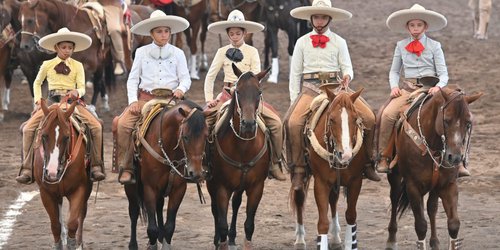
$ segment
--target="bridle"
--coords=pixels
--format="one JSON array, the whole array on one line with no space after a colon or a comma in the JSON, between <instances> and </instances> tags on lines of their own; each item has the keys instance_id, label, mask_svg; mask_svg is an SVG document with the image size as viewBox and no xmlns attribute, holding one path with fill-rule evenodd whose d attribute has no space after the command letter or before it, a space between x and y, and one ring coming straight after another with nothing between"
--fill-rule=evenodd
<instances>
[{"instance_id":1,"label":"bridle","mask_svg":"<svg viewBox=\"0 0 500 250\"><path fill-rule=\"evenodd\" d=\"M236 112L237 112L239 116L240 126L240 132L243 125L242 123L243 119L242 109L241 108L239 100L238 92L236 89L234 92L235 103L236 105ZM255 139L257 135L258 129L256 127L255 132L253 136L249 138L245 138L239 134L236 130L234 126L233 117L233 119L230 119L230 127L231 127L234 134L237 138L241 140L248 141ZM257 107L255 111L255 120L261 112L262 94L261 92L259 95L259 100L257 104Z\"/></svg>"}]
</instances>

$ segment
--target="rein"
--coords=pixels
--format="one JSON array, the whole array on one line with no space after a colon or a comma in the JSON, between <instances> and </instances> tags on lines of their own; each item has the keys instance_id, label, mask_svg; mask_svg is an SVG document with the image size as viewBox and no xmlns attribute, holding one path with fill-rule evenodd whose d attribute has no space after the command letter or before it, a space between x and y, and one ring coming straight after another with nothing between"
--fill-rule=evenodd
<instances>
[{"instance_id":1,"label":"rein","mask_svg":"<svg viewBox=\"0 0 500 250\"><path fill-rule=\"evenodd\" d=\"M246 141L250 141L256 138L258 129L256 127L255 134L250 138L245 138L239 135L234 126L234 121L233 123L234 115L232 120L231 118L230 121L230 127L231 127L233 132L237 138ZM241 108L239 103L238 92L236 91L234 92L235 96L235 100L237 109L237 113L239 114L240 122L240 126L241 128L242 114ZM256 119L261 112L259 108L257 108L255 114ZM262 102L262 95L260 95L259 104L260 107Z\"/></svg>"}]
</instances>

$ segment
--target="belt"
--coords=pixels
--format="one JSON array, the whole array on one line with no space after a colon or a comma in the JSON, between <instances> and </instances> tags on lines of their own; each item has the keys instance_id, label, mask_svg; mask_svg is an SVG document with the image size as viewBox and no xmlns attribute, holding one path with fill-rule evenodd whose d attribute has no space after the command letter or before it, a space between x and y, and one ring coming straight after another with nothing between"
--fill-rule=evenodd
<instances>
[{"instance_id":1,"label":"belt","mask_svg":"<svg viewBox=\"0 0 500 250\"><path fill-rule=\"evenodd\" d=\"M340 77L339 72L313 72L311 73L304 73L303 76L303 80L308 82L315 83L320 83L322 84L327 83L338 82L340 81Z\"/></svg>"},{"instance_id":2,"label":"belt","mask_svg":"<svg viewBox=\"0 0 500 250\"><path fill-rule=\"evenodd\" d=\"M154 98L155 96L149 91L142 89L138 89L138 100L145 101L147 102L148 101Z\"/></svg>"},{"instance_id":3,"label":"belt","mask_svg":"<svg viewBox=\"0 0 500 250\"><path fill-rule=\"evenodd\" d=\"M72 90L68 89L53 89L48 91L48 99L53 102L56 103L60 102L61 98L61 96L65 96L65 95Z\"/></svg>"}]
</instances>

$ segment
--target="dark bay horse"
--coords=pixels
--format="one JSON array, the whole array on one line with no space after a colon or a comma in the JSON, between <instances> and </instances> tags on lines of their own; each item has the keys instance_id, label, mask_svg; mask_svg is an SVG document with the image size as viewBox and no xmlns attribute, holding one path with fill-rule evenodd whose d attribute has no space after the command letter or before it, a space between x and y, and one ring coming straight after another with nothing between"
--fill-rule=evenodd
<instances>
[{"instance_id":1,"label":"dark bay horse","mask_svg":"<svg viewBox=\"0 0 500 250\"><path fill-rule=\"evenodd\" d=\"M337 204L340 192L340 187L343 186L347 201L347 208L345 215L347 224L344 249L357 249L356 230L356 220L357 216L356 207L362 184L362 174L366 165L370 160L369 156L365 153L363 135L363 127L360 116L355 108L354 103L361 93L363 89L351 94L344 90L339 91L323 87L327 97L313 116L310 125L307 129L308 140L307 147L310 168L314 177L314 193L319 215L317 226L318 234L318 249L325 250L330 249L342 249L337 211ZM304 189L296 190L291 189L291 206L297 217L295 249L306 249L305 232L303 220L305 199L309 183L309 178ZM328 243L328 234L333 236L332 243ZM328 212L330 207L332 219L329 223Z\"/></svg>"},{"instance_id":2,"label":"dark bay horse","mask_svg":"<svg viewBox=\"0 0 500 250\"><path fill-rule=\"evenodd\" d=\"M239 10L244 14L245 20L259 22L261 7L259 1L253 0L209 0L210 10L209 21L212 22L226 20L230 12L235 9ZM245 42L250 45L254 44L252 39L253 34L251 33L245 36ZM220 46L222 46L221 36L219 35Z\"/></svg>"},{"instance_id":3,"label":"dark bay horse","mask_svg":"<svg viewBox=\"0 0 500 250\"><path fill-rule=\"evenodd\" d=\"M205 121L205 115L199 106L189 101L183 101L168 110L165 109L152 120L139 149L139 159L136 163L138 183L124 186L129 200L129 214L131 222L131 238L129 244L129 249L137 249L136 228L140 210L146 213L145 218L148 222L147 233L149 240L148 249L157 249L157 241L163 242L162 249L169 249L174 231L177 212L187 189L187 182L198 182L203 180L205 176L205 171L202 166L202 159L204 155L205 145L208 134L208 128ZM163 223L163 213L164 197L168 197L167 220Z\"/></svg>"},{"instance_id":4,"label":"dark bay horse","mask_svg":"<svg viewBox=\"0 0 500 250\"><path fill-rule=\"evenodd\" d=\"M472 128L472 116L468 105L477 100L482 94L466 95L461 90L447 87L432 96L426 96L424 100L408 118L396 138L396 165L388 176L391 187L390 195L391 201L391 218L388 228L389 236L387 242L386 249L397 249L397 217L398 211L401 215L410 205L415 219L415 230L418 238L417 249L426 249L426 241L427 223L424 213L423 196L428 193L427 206L427 213L430 219L431 229L430 247L437 250L439 246L436 229L436 217L438 206L438 199L441 199L447 218L449 241L449 249L460 249L461 241L458 237L460 223L457 212L458 196L457 177L459 164L467 162ZM413 131L417 137L413 139L409 137L405 131Z\"/></svg>"},{"instance_id":5,"label":"dark bay horse","mask_svg":"<svg viewBox=\"0 0 500 250\"><path fill-rule=\"evenodd\" d=\"M34 177L40 189L40 193L43 204L50 218L51 228L54 239L54 249L63 249L61 238L61 233L65 231L65 226L61 224L63 220L61 208L64 196L69 200L69 217L67 221L67 249L75 249L83 244L82 237L84 220L87 212L87 201L91 193L92 186L85 156L86 144L82 134L75 128L69 120L78 102L73 101L71 105L57 104L48 107L42 98L41 105L45 117L42 121L42 125L36 139L34 163ZM68 107L64 112L63 107Z\"/></svg>"},{"instance_id":6,"label":"dark bay horse","mask_svg":"<svg viewBox=\"0 0 500 250\"><path fill-rule=\"evenodd\" d=\"M279 67L278 54L278 48L279 44L278 37L278 31L280 29L286 32L288 37L288 50L289 60L291 60L291 56L293 52L295 44L298 38L302 36L311 30L308 26L308 21L294 18L289 14L291 10L298 7L310 5L309 0L261 0L258 2L262 5L263 19L266 24L264 58L264 67L266 68L270 65L269 60L269 50L271 50L272 66L271 73L267 81L274 83L278 82Z\"/></svg>"},{"instance_id":7,"label":"dark bay horse","mask_svg":"<svg viewBox=\"0 0 500 250\"><path fill-rule=\"evenodd\" d=\"M255 228L254 221L257 209L263 193L265 179L267 178L271 159L269 146L267 141L268 135L261 130L257 124L257 117L262 100L260 80L268 73L269 69L256 75L251 72L242 73L233 63L233 71L239 78L236 84L236 88L232 95L231 101L227 108L225 117L219 130L215 132L213 143L210 147L208 158L208 164L212 178L207 180L207 188L211 197L211 205L215 228L214 245L223 249L228 249L228 243L227 238L229 234L229 245L235 248L236 224L238 210L242 201L243 191L247 194L246 220L244 225L245 229L245 242L244 249L250 249L252 237ZM228 231L227 213L229 201L232 196L233 211L230 230Z\"/></svg>"},{"instance_id":8,"label":"dark bay horse","mask_svg":"<svg viewBox=\"0 0 500 250\"><path fill-rule=\"evenodd\" d=\"M191 56L188 61L188 66L191 78L196 80L200 80L199 74L199 70L208 70L208 58L205 52L204 44L205 44L208 22L208 7L207 0L194 0L190 1L178 0L174 0L174 14L187 19L190 23L190 27L184 31L186 37L186 41L189 46ZM182 39L180 33L176 37L176 46L182 49ZM201 27L200 39L201 47L201 55L198 55L197 38Z\"/></svg>"}]
</instances>

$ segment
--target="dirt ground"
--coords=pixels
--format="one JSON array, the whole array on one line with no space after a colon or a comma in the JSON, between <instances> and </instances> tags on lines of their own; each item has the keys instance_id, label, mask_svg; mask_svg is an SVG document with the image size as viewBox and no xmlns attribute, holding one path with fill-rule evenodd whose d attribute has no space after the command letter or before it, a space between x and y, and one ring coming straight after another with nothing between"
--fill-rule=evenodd
<instances>
[{"instance_id":1,"label":"dirt ground","mask_svg":"<svg viewBox=\"0 0 500 250\"><path fill-rule=\"evenodd\" d=\"M442 43L446 57L451 83L458 83L469 93L481 91L487 94L471 106L475 121L474 126L470 167L473 177L459 179L460 198L459 203L459 215L461 220L460 237L465 239L465 249L498 249L500 225L499 211L500 203L500 168L496 165L500 160L498 145L500 97L500 86L497 81L500 77L500 48L499 7L495 4L489 28L489 40L479 41L472 39L472 21L466 0L447 1L421 0L422 5L445 15L448 19L448 26L443 31L427 34ZM355 74L352 84L353 89L365 87L364 97L376 110L389 95L388 74L396 41L402 39L404 35L391 33L385 25L386 17L395 10L410 7L414 2L409 0L393 1L378 0L370 1L357 0L349 1L335 1L336 7L343 8L354 13L351 21L333 24L333 30L347 39ZM99 105L98 109L105 122L105 160L107 171L107 179L101 183L97 199L92 194L84 227L84 241L86 249L123 249L127 247L129 235L129 224L126 198L122 187L117 181L117 175L111 172L111 119L122 111L127 102L125 85L126 79L122 79L110 98L111 112L103 112ZM21 84L18 76L13 85L11 110L6 113L5 122L0 124L0 214L2 219L20 192L37 190L37 184L28 186L17 184L14 179L20 164L21 138L18 132L19 125L28 118L31 110L31 100L28 96L28 87ZM290 182L267 181L262 201L257 214L253 242L256 249L293 249L295 223L288 206L288 193ZM358 202L358 245L360 249L384 249L387 236L389 197L389 186L384 176L380 183L365 181ZM214 227L209 204L199 204L195 185L190 185L177 217L177 227L172 241L174 249L211 249ZM49 249L53 240L50 231L49 221L38 195L24 206L17 218L12 233L3 245L5 249ZM264 98L283 114L289 106L288 83L288 59L286 55L286 34L280 31L281 72L279 85L266 84ZM398 238L400 249L412 249L415 245L416 236L411 213L407 213L400 221ZM306 224L308 248L315 249L317 213L312 189L307 200ZM446 216L441 206L438 215L438 235L443 249L447 242ZM199 103L203 103L203 81L194 81L188 97ZM207 51L210 61L217 49L218 39L214 34L208 35ZM245 202L243 203L238 224L238 244L241 249L244 236L243 227ZM147 241L145 224L138 227L139 246L145 248ZM343 215L347 204L342 199L339 203L340 222L344 233L345 220ZM263 52L263 34L256 34L255 46ZM209 193L204 189L205 197L209 203Z\"/></svg>"}]
</instances>

